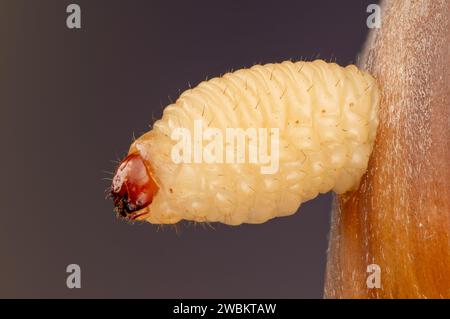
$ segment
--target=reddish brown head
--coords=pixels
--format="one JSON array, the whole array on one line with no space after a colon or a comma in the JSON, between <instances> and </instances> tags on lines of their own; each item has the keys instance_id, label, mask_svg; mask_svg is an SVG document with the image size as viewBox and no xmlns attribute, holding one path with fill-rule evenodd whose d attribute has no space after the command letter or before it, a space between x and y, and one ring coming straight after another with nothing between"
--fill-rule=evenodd
<instances>
[{"instance_id":1,"label":"reddish brown head","mask_svg":"<svg viewBox=\"0 0 450 319\"><path fill-rule=\"evenodd\" d=\"M141 209L151 204L154 196L158 190L158 187L152 177L142 157L137 153L132 153L125 158L120 164L113 179L111 189L111 193L114 203L115 209L119 216L131 219L135 219L147 213L136 213Z\"/></svg>"}]
</instances>

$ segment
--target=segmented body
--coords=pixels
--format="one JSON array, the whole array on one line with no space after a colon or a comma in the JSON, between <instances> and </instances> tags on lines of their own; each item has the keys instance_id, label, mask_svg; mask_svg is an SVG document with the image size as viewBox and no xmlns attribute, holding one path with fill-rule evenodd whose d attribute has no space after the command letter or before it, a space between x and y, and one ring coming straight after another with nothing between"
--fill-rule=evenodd
<instances>
[{"instance_id":1,"label":"segmented body","mask_svg":"<svg viewBox=\"0 0 450 319\"><path fill-rule=\"evenodd\" d=\"M301 203L331 190L342 193L356 187L367 166L376 133L379 96L377 85L372 77L351 65L344 68L332 63L317 60L312 62L285 62L277 64L258 65L203 82L196 87L182 93L178 100L165 108L162 119L155 122L151 131L138 138L130 148L130 152L139 151L151 168L152 175L160 189L149 206L143 209L150 210L145 219L152 223L175 223L183 219L197 221L221 222L232 225L244 223L262 223L274 217L289 215L296 212ZM279 166L276 172L262 175L259 163L174 163L170 153L177 142L172 137L173 130L182 127L193 131L196 120L201 122L205 128L212 127L224 130L228 128L277 128L279 132Z\"/></svg>"}]
</instances>

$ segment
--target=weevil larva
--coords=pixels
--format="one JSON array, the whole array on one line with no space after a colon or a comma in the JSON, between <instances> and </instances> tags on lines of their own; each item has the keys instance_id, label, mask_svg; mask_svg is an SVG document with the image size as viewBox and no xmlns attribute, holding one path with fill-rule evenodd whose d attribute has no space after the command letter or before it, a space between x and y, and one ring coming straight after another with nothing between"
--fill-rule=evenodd
<instances>
[{"instance_id":1,"label":"weevil larva","mask_svg":"<svg viewBox=\"0 0 450 319\"><path fill-rule=\"evenodd\" d=\"M312 62L285 62L277 64L257 65L202 82L196 87L183 92L178 100L165 108L162 119L155 122L152 130L135 140L130 148L128 157L122 162L113 180L112 193L116 208L123 217L159 224L173 224L183 219L201 222L220 222L232 225L244 223L262 223L274 217L290 215L296 212L301 203L331 190L341 194L356 187L366 168L374 142L378 120L379 92L374 78L353 65L343 68L334 63L316 60ZM192 139L193 133L185 139L185 145L199 144L205 149L214 144L208 151L215 153L212 161L206 161L206 157L186 153L188 149L183 148L183 156L194 159L190 161L174 161L172 154L180 141L174 140L174 130L194 133L196 122L210 130L209 136L202 136L212 142L205 146L205 140ZM225 161L218 150L230 150L230 141L224 139L232 128L247 132L264 132L268 134L256 135L260 142L252 144L251 136L244 136L244 146L255 146L240 152L236 149L239 159L234 161ZM262 159L264 146L268 156L276 154L277 168L268 174L261 173L261 168L268 163L251 160L251 154L258 154L254 158ZM269 139L276 137L271 132L279 132L275 144L269 143ZM232 143L231 152L239 146Z\"/></svg>"}]
</instances>

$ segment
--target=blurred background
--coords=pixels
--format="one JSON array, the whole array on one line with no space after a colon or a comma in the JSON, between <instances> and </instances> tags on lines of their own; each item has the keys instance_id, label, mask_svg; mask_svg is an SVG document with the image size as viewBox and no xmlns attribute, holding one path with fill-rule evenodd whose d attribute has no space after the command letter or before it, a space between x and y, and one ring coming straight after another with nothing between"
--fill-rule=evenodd
<instances>
[{"instance_id":1,"label":"blurred background","mask_svg":"<svg viewBox=\"0 0 450 319\"><path fill-rule=\"evenodd\" d=\"M2 181L0 185L0 298L318 298L322 298L332 195L326 194L302 205L294 216L274 219L261 225L244 225L237 227L215 224L211 228L182 223L177 233L172 227L161 228L145 223L132 225L117 219L104 192L110 183L107 179L115 168L114 161L125 156L133 136L146 132L153 121L161 116L163 107L191 85L226 72L259 63L321 58L344 65L355 62L368 32L366 7L375 0L253 1L80 1L16 1L0 0L0 124ZM66 8L71 2L81 6L81 29L68 29ZM68 289L66 267L73 263L81 266L81 289Z\"/></svg>"}]
</instances>

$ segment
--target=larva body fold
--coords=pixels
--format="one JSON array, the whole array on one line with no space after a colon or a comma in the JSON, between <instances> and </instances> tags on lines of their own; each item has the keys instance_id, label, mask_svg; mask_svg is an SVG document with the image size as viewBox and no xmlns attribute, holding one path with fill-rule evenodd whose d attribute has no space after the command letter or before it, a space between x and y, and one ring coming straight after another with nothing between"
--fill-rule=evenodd
<instances>
[{"instance_id":1,"label":"larva body fold","mask_svg":"<svg viewBox=\"0 0 450 319\"><path fill-rule=\"evenodd\" d=\"M159 188L151 204L143 209L148 211L144 218L149 222L159 224L175 223L183 219L201 222L220 222L232 225L244 223L262 223L274 217L290 215L296 212L301 203L331 190L342 193L356 187L365 171L375 138L378 119L379 92L374 78L351 65L344 68L332 63L317 60L312 62L285 62L277 64L258 65L203 82L196 87L183 92L178 100L165 108L162 118L154 123L152 130L138 138L131 146L129 153L139 152L146 161ZM269 174L261 174L262 163L250 163L247 157L244 163L219 163L191 162L175 163L171 155L178 141L173 139L173 131L178 128L185 128L192 132L199 123L204 128L214 128L224 132L227 128L254 129L275 129L279 132L278 143L268 145L271 153L278 149L278 168Z\"/></svg>"}]
</instances>

